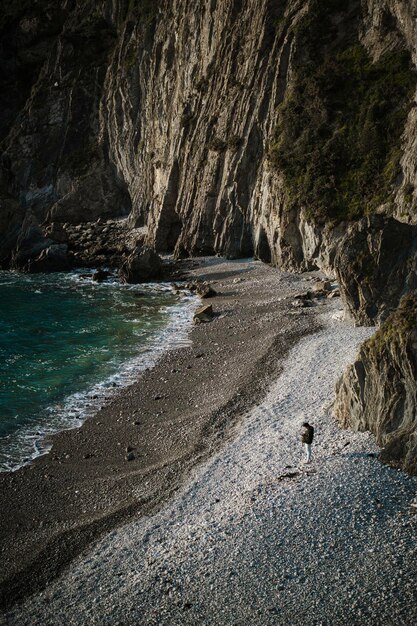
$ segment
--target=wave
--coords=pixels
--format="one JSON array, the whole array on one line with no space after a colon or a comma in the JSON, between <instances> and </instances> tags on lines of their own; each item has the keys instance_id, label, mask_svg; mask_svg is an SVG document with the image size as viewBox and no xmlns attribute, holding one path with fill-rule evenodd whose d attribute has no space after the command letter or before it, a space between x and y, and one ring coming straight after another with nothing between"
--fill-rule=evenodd
<instances>
[{"instance_id":1,"label":"wave","mask_svg":"<svg viewBox=\"0 0 417 626\"><path fill-rule=\"evenodd\" d=\"M121 365L115 364L118 368L116 372L84 391L75 393L69 396L61 403L52 405L46 408L47 419L30 425L23 426L17 431L2 438L3 447L0 471L15 471L28 464L36 458L49 452L52 447L51 435L62 431L80 427L87 418L93 415L113 398L122 389L137 381L139 373L147 368L152 368L162 355L170 350L189 346L191 342L189 336L193 314L197 305L197 298L191 295L182 297L180 302L160 309L167 315L167 323L142 345L138 347L138 353ZM139 287L148 292L173 292L170 286L157 283L147 283ZM104 283L96 284L99 289L117 285L124 289L138 289L137 285L120 285L115 279ZM78 272L65 275L66 280L80 281ZM3 451L7 447L7 454Z\"/></svg>"}]
</instances>

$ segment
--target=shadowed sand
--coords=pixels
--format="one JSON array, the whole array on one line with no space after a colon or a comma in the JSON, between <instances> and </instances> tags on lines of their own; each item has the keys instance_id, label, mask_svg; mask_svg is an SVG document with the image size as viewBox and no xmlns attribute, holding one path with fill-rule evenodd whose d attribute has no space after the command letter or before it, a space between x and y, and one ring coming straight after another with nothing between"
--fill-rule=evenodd
<instances>
[{"instance_id":1,"label":"shadowed sand","mask_svg":"<svg viewBox=\"0 0 417 626\"><path fill-rule=\"evenodd\" d=\"M172 487L166 481L150 503L152 514L138 515L146 509L135 509L131 521L105 534L69 564L60 577L6 614L6 623L15 626L101 625L180 626L347 626L414 625L417 620L417 587L415 578L417 517L415 511L417 480L379 463L372 435L339 430L330 411L336 381L372 328L357 328L342 319L341 303L334 300L307 310L290 309L290 300L279 299L306 285L305 281L256 264L214 262L196 271L217 277L216 288L224 294L215 300L215 308L225 316L192 331L193 347L171 355L170 373L179 374L175 388L166 386L163 419L167 426L179 405L182 411L176 423L181 439L164 453L167 459L171 451ZM316 427L312 463L305 465L299 427L306 419ZM139 500L145 486L139 473L131 475L131 497ZM159 430L162 443L166 434L152 409L154 432ZM157 366L159 390L168 374ZM231 267L249 270L221 278ZM174 463L179 450L190 453Z\"/></svg>"},{"instance_id":2,"label":"shadowed sand","mask_svg":"<svg viewBox=\"0 0 417 626\"><path fill-rule=\"evenodd\" d=\"M209 301L217 314L213 322L192 327L189 346L166 353L153 368L143 373L137 383L124 390L79 429L60 433L54 437L52 451L16 473L0 475L2 510L0 531L2 544L1 599L3 606L10 606L17 600L44 587L93 541L115 527L131 519L157 511L184 483L193 468L219 450L232 433L232 429L245 413L263 399L271 382L278 376L283 359L289 350L302 336L316 328L316 309L294 311L291 307L292 296L310 284L307 279L279 272L258 262L211 260L201 261L191 275L209 280L220 294ZM136 458L127 462L126 456L131 449Z\"/></svg>"}]
</instances>

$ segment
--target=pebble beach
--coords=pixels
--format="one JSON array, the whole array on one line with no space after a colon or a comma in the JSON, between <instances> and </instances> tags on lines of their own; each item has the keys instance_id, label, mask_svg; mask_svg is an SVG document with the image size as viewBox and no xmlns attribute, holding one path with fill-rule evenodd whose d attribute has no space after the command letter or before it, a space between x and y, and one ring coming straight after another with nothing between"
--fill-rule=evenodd
<instances>
[{"instance_id":1,"label":"pebble beach","mask_svg":"<svg viewBox=\"0 0 417 626\"><path fill-rule=\"evenodd\" d=\"M182 433L192 438L194 454L171 491L166 490L153 509L134 510L130 518L102 528L101 532L40 589L31 589L4 612L2 623L19 626L71 624L146 625L232 625L333 626L340 625L405 626L417 624L417 595L416 572L417 479L379 463L375 441L371 434L340 431L331 412L335 383L373 329L356 327L344 318L340 299L332 299L309 309L292 309L293 295L307 288L314 276L292 277L252 261L201 263L193 275L209 280L220 294L214 301L220 317L207 325L200 325L191 331L192 348L182 348L168 358L170 371L186 368L191 356L186 350L194 350L192 365L204 369L206 377L198 381L200 400L192 413L202 420L194 431L186 425ZM311 463L305 464L300 437L301 424L308 420L316 429ZM127 478L126 487L132 500L142 497L144 469ZM219 340L230 334L233 355ZM202 418L201 405L210 408L211 421ZM211 351L217 360L214 365L207 357Z\"/></svg>"}]
</instances>

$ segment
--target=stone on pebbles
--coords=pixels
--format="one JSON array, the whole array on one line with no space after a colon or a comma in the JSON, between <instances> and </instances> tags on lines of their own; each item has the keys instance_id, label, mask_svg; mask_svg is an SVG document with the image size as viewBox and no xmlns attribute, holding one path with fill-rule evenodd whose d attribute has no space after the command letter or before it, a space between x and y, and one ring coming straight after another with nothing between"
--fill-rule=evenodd
<instances>
[{"instance_id":1,"label":"stone on pebbles","mask_svg":"<svg viewBox=\"0 0 417 626\"><path fill-rule=\"evenodd\" d=\"M192 292L197 294L200 298L205 299L217 296L217 293L212 287L209 283L205 282L194 281L187 284L186 283L185 288ZM174 287L179 288L175 285Z\"/></svg>"},{"instance_id":2,"label":"stone on pebbles","mask_svg":"<svg viewBox=\"0 0 417 626\"><path fill-rule=\"evenodd\" d=\"M197 294L203 299L214 297L218 294L217 293L209 284L203 283L203 284L197 286Z\"/></svg>"},{"instance_id":3,"label":"stone on pebbles","mask_svg":"<svg viewBox=\"0 0 417 626\"><path fill-rule=\"evenodd\" d=\"M331 282L326 280L323 281L318 281L312 286L312 290L316 292L320 291L319 292L323 291L328 292L331 290Z\"/></svg>"},{"instance_id":4,"label":"stone on pebbles","mask_svg":"<svg viewBox=\"0 0 417 626\"><path fill-rule=\"evenodd\" d=\"M212 321L213 317L214 317L214 313L212 305L206 305L196 310L193 319L196 324L209 322Z\"/></svg>"}]
</instances>

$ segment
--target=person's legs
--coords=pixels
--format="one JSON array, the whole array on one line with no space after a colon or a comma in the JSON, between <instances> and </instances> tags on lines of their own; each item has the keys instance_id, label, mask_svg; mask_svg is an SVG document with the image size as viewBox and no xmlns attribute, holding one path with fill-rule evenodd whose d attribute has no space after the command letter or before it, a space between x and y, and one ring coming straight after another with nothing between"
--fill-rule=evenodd
<instances>
[{"instance_id":1,"label":"person's legs","mask_svg":"<svg viewBox=\"0 0 417 626\"><path fill-rule=\"evenodd\" d=\"M311 458L311 444L307 444L306 442L305 446L306 452L306 462L309 463Z\"/></svg>"}]
</instances>

